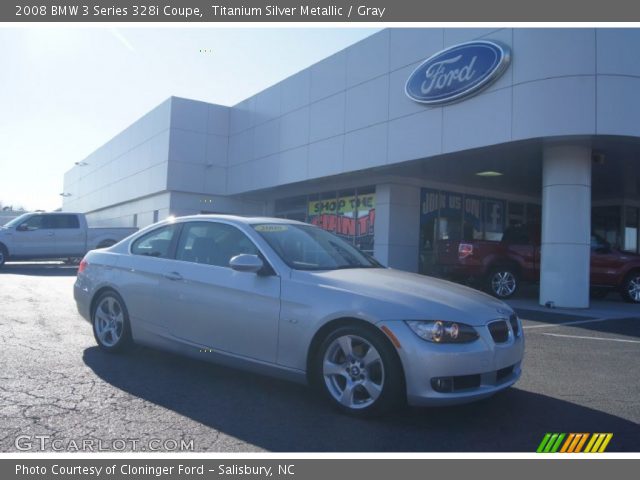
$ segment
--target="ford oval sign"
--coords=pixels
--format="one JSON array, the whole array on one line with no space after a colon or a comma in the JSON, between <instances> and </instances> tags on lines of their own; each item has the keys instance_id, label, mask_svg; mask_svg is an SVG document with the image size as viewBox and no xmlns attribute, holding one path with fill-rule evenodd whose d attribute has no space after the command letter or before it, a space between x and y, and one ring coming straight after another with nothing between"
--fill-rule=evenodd
<instances>
[{"instance_id":1,"label":"ford oval sign","mask_svg":"<svg viewBox=\"0 0 640 480\"><path fill-rule=\"evenodd\" d=\"M439 52L429 58L416 68L407 81L405 88L406 94L415 101L431 105L440 105L461 100L477 93L497 79L508 67L511 55L508 47L489 41L474 41L457 45Z\"/></svg>"}]
</instances>

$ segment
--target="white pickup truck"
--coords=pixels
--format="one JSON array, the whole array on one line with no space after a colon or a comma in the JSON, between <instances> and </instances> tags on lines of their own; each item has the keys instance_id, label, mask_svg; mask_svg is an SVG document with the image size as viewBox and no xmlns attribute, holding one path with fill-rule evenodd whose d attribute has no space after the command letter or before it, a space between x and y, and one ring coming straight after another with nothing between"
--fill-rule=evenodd
<instances>
[{"instance_id":1,"label":"white pickup truck","mask_svg":"<svg viewBox=\"0 0 640 480\"><path fill-rule=\"evenodd\" d=\"M47 259L75 259L83 256L92 249L109 247L138 230L135 228L88 228L85 215L76 213L26 213L14 219L0 227L0 267L8 260Z\"/></svg>"}]
</instances>

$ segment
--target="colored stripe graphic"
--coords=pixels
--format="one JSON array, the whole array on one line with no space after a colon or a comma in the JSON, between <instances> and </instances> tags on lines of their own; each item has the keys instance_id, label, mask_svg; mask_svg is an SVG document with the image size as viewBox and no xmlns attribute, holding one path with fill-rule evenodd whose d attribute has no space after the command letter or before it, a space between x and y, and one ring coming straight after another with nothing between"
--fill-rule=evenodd
<instances>
[{"instance_id":1,"label":"colored stripe graphic","mask_svg":"<svg viewBox=\"0 0 640 480\"><path fill-rule=\"evenodd\" d=\"M604 440L605 435L601 434L597 434L597 437L595 442L592 448L590 453L597 453L603 440Z\"/></svg>"},{"instance_id":2,"label":"colored stripe graphic","mask_svg":"<svg viewBox=\"0 0 640 480\"><path fill-rule=\"evenodd\" d=\"M569 446L572 443L575 436L575 433L570 433L566 441L562 447L560 451L560 453L566 453Z\"/></svg>"},{"instance_id":3,"label":"colored stripe graphic","mask_svg":"<svg viewBox=\"0 0 640 480\"><path fill-rule=\"evenodd\" d=\"M585 453L590 453L594 443L595 443L597 436L597 435L593 434L585 449Z\"/></svg>"},{"instance_id":4,"label":"colored stripe graphic","mask_svg":"<svg viewBox=\"0 0 640 480\"><path fill-rule=\"evenodd\" d=\"M605 439L602 444L598 452L599 453L603 453L611 440L613 436L613 434L611 433L607 433Z\"/></svg>"},{"instance_id":5,"label":"colored stripe graphic","mask_svg":"<svg viewBox=\"0 0 640 480\"><path fill-rule=\"evenodd\" d=\"M574 453L580 453L586 441L589 437L589 435L588 433L584 433L583 435L582 433L582 437L575 449Z\"/></svg>"},{"instance_id":6,"label":"colored stripe graphic","mask_svg":"<svg viewBox=\"0 0 640 480\"><path fill-rule=\"evenodd\" d=\"M558 435L557 433L553 433L547 444L544 450L544 453L551 453L551 450L556 441L558 437Z\"/></svg>"},{"instance_id":7,"label":"colored stripe graphic","mask_svg":"<svg viewBox=\"0 0 640 480\"><path fill-rule=\"evenodd\" d=\"M538 453L579 453L584 451L584 453L603 453L606 449L613 436L613 433L571 433L567 434L563 433L546 433L543 438L536 451Z\"/></svg>"},{"instance_id":8,"label":"colored stripe graphic","mask_svg":"<svg viewBox=\"0 0 640 480\"><path fill-rule=\"evenodd\" d=\"M546 433L538 447L536 451L538 453L543 453L545 447L547 443L551 436L551 434L550 433Z\"/></svg>"},{"instance_id":9,"label":"colored stripe graphic","mask_svg":"<svg viewBox=\"0 0 640 480\"><path fill-rule=\"evenodd\" d=\"M560 446L562 441L565 437L566 434L564 433L560 433L562 434L559 434L557 439L555 443L551 449L549 453L556 453L558 450Z\"/></svg>"},{"instance_id":10,"label":"colored stripe graphic","mask_svg":"<svg viewBox=\"0 0 640 480\"><path fill-rule=\"evenodd\" d=\"M614 435L611 433L597 433L599 434L594 434L592 439L589 443L586 450L585 449L585 453L603 453Z\"/></svg>"},{"instance_id":11,"label":"colored stripe graphic","mask_svg":"<svg viewBox=\"0 0 640 480\"><path fill-rule=\"evenodd\" d=\"M565 433L546 433L537 449L537 453L556 453L560 447L561 444L566 435Z\"/></svg>"},{"instance_id":12,"label":"colored stripe graphic","mask_svg":"<svg viewBox=\"0 0 640 480\"><path fill-rule=\"evenodd\" d=\"M578 442L581 438L582 434L576 433L574 439L572 442L567 451L567 453L574 453L576 445L578 444Z\"/></svg>"}]
</instances>

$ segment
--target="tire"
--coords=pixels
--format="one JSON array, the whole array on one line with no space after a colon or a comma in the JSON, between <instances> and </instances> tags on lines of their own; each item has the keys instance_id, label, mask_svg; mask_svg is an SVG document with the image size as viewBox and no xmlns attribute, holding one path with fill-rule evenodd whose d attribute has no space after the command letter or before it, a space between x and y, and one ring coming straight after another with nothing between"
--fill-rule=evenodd
<instances>
[{"instance_id":1,"label":"tire","mask_svg":"<svg viewBox=\"0 0 640 480\"><path fill-rule=\"evenodd\" d=\"M512 297L517 291L519 287L519 278L514 268L509 266L505 266L503 267L497 267L492 269L487 277L486 286L488 292L495 297L502 299L506 299Z\"/></svg>"},{"instance_id":2,"label":"tire","mask_svg":"<svg viewBox=\"0 0 640 480\"><path fill-rule=\"evenodd\" d=\"M0 268L4 265L8 258L8 252L5 246L0 244Z\"/></svg>"},{"instance_id":3,"label":"tire","mask_svg":"<svg viewBox=\"0 0 640 480\"><path fill-rule=\"evenodd\" d=\"M326 336L319 347L313 363L313 376L314 382L331 404L341 412L356 416L371 416L380 415L400 405L404 391L404 379L402 367L396 353L386 338L372 327L356 324L337 328Z\"/></svg>"},{"instance_id":4,"label":"tire","mask_svg":"<svg viewBox=\"0 0 640 480\"><path fill-rule=\"evenodd\" d=\"M124 351L132 345L131 331L128 312L122 298L114 291L106 291L100 295L94 303L91 316L93 328L94 337L100 348L104 351L111 353Z\"/></svg>"},{"instance_id":5,"label":"tire","mask_svg":"<svg viewBox=\"0 0 640 480\"><path fill-rule=\"evenodd\" d=\"M630 303L640 303L640 271L633 271L628 275L623 282L621 289L621 293L624 300Z\"/></svg>"}]
</instances>

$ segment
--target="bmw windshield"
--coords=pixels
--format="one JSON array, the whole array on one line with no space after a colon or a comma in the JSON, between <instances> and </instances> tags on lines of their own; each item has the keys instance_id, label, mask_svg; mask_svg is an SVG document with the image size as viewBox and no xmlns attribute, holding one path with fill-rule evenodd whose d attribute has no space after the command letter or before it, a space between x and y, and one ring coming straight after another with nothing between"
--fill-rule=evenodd
<instances>
[{"instance_id":1,"label":"bmw windshield","mask_svg":"<svg viewBox=\"0 0 640 480\"><path fill-rule=\"evenodd\" d=\"M352 245L336 236L319 228L308 225L296 224L257 224L252 226L258 232L289 267L299 270L330 270L354 268L382 268L381 264Z\"/></svg>"}]
</instances>

